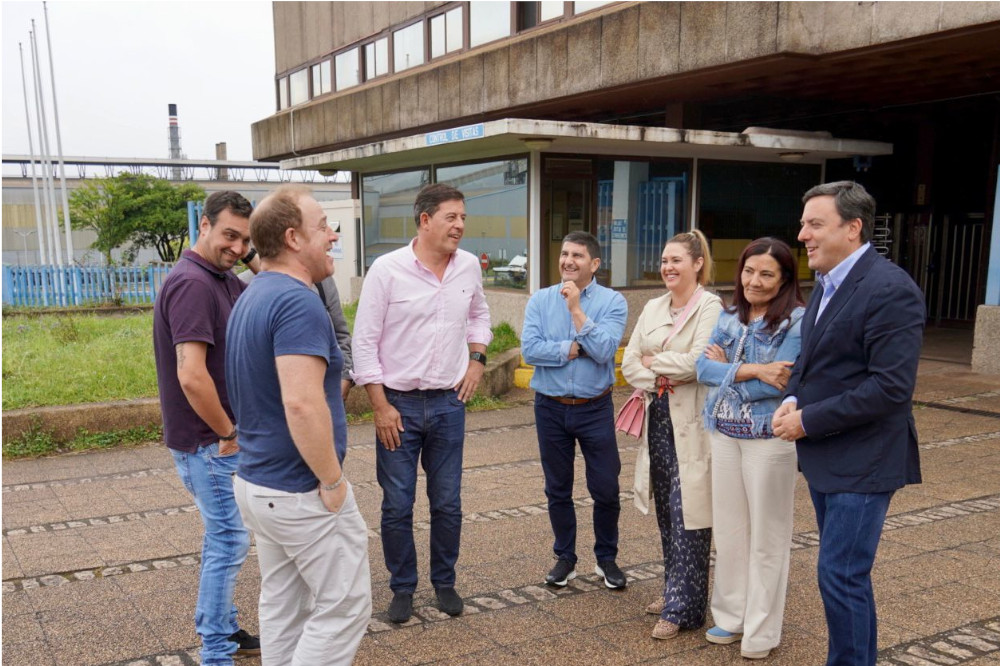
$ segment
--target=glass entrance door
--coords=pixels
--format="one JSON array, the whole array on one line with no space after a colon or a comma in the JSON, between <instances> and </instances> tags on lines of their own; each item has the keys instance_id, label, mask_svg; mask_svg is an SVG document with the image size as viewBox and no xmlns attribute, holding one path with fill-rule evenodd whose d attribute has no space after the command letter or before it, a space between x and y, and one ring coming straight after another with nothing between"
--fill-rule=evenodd
<instances>
[{"instance_id":1,"label":"glass entrance door","mask_svg":"<svg viewBox=\"0 0 1000 666\"><path fill-rule=\"evenodd\" d=\"M591 214L592 205L591 196L591 178L553 178L542 180L542 208L543 230L547 247L545 257L541 286L549 286L559 281L559 258L563 237L569 232L579 230L593 232Z\"/></svg>"}]
</instances>

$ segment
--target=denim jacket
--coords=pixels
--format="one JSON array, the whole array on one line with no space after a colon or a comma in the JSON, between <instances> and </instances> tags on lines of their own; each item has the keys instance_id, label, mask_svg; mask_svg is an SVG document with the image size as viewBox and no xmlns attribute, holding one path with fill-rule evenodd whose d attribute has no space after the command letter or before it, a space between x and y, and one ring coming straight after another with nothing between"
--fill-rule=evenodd
<instances>
[{"instance_id":1,"label":"denim jacket","mask_svg":"<svg viewBox=\"0 0 1000 666\"><path fill-rule=\"evenodd\" d=\"M749 422L749 429L744 438L764 439L773 437L771 422L773 414L780 404L782 394L780 390L758 379L735 382L735 376L742 363L765 364L775 361L796 361L801 349L801 324L804 308L796 307L789 318L783 321L773 333L764 330L765 322L761 319L743 326L735 312L723 311L712 333L709 344L719 345L726 353L727 363L712 361L701 354L696 363L698 381L710 387L702 415L707 429L717 430L717 421L724 416L737 421Z\"/></svg>"}]
</instances>

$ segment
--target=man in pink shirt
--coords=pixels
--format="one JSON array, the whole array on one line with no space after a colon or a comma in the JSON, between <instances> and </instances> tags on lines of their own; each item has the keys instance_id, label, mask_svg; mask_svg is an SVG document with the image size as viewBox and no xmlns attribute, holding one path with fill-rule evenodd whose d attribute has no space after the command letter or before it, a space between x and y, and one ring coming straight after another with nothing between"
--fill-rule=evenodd
<instances>
[{"instance_id":1,"label":"man in pink shirt","mask_svg":"<svg viewBox=\"0 0 1000 666\"><path fill-rule=\"evenodd\" d=\"M473 395L486 367L485 349L493 337L477 257L457 247L464 233L465 209L463 193L445 184L432 184L419 191L414 208L418 236L406 246L378 258L367 273L359 302L354 331L354 381L365 388L373 407L377 442L377 479L383 491L381 530L384 557L394 595L387 614L393 623L407 622L412 613L412 597L417 585L416 555L412 528L418 458L426 474L431 521L430 548L431 579L441 611L454 616L462 613L463 601L454 588L462 519L460 498L466 403Z\"/></svg>"}]
</instances>

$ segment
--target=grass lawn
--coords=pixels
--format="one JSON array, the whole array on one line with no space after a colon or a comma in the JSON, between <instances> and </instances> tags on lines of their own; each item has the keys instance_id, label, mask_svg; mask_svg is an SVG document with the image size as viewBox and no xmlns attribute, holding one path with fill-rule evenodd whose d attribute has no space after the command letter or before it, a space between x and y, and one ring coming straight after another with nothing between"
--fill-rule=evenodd
<instances>
[{"instance_id":1,"label":"grass lawn","mask_svg":"<svg viewBox=\"0 0 1000 666\"><path fill-rule=\"evenodd\" d=\"M112 315L80 314L35 316L11 315L3 316L2 410L153 397L158 394L152 344L152 311L134 314ZM517 335L507 323L494 327L494 341L487 350L490 356L519 345ZM353 328L356 304L349 304L344 308L349 327Z\"/></svg>"},{"instance_id":2,"label":"grass lawn","mask_svg":"<svg viewBox=\"0 0 1000 666\"><path fill-rule=\"evenodd\" d=\"M3 345L2 377L3 385L2 408L7 410L20 408L131 399L157 396L157 387L152 345L152 312L115 315L86 314L27 316L4 316L2 325Z\"/></svg>"}]
</instances>

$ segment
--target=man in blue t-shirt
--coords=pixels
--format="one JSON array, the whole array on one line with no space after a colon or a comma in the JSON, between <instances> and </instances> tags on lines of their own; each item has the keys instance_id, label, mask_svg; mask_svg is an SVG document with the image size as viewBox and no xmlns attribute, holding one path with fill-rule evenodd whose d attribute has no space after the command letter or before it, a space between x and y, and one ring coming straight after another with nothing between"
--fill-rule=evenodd
<instances>
[{"instance_id":1,"label":"man in blue t-shirt","mask_svg":"<svg viewBox=\"0 0 1000 666\"><path fill-rule=\"evenodd\" d=\"M261 574L260 619L262 657L266 663L350 664L367 627L372 612L367 528L340 467L346 452L346 417L340 391L343 360L329 315L310 287L333 273L333 263L328 253L337 236L328 226L325 213L304 187L283 186L261 202L250 217L250 233L263 268L234 307L227 332L226 372L228 391L239 426L241 456L235 482L236 500L246 523L255 535Z\"/></svg>"},{"instance_id":2,"label":"man in blue t-shirt","mask_svg":"<svg viewBox=\"0 0 1000 666\"><path fill-rule=\"evenodd\" d=\"M225 384L226 327L233 305L245 287L229 269L248 252L250 203L235 191L221 191L212 194L205 202L198 240L192 249L186 251L164 281L154 306L154 349L165 442L172 455L180 478L193 497L205 527L198 597L194 618L197 632L202 641L201 660L203 664L231 666L233 653L243 656L260 654L258 639L239 628L233 600L236 578L249 549L249 533L244 526L233 496L231 478L238 460L239 443Z\"/></svg>"}]
</instances>

